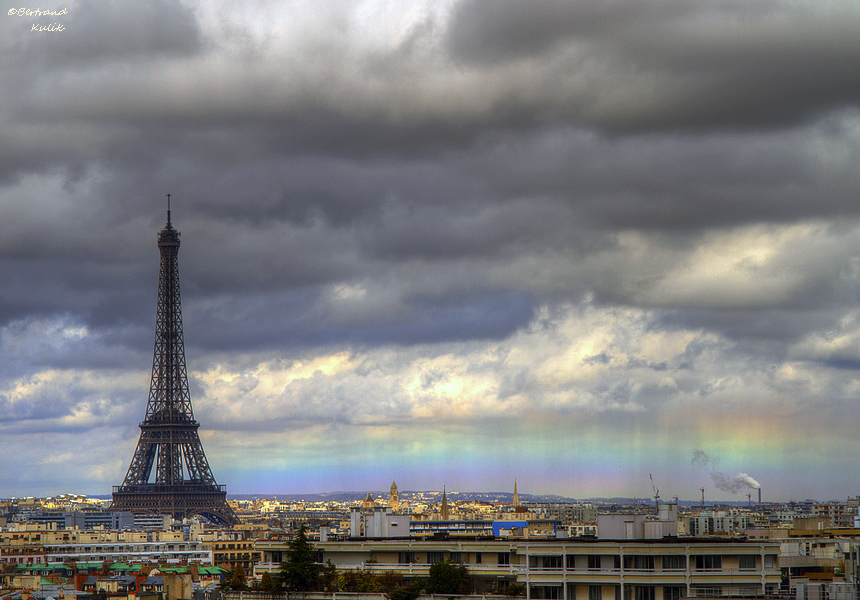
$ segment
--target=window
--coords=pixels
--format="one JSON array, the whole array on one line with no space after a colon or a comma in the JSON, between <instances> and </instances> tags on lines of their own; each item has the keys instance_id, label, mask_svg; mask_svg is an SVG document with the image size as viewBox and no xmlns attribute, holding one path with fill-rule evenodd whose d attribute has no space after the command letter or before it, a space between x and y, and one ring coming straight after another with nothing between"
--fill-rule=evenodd
<instances>
[{"instance_id":1,"label":"window","mask_svg":"<svg viewBox=\"0 0 860 600\"><path fill-rule=\"evenodd\" d=\"M755 570L756 566L756 559L755 555L741 555L738 557L739 563L739 569L744 570Z\"/></svg>"},{"instance_id":2,"label":"window","mask_svg":"<svg viewBox=\"0 0 860 600\"><path fill-rule=\"evenodd\" d=\"M562 586L532 586L530 597L535 600L555 600L562 597Z\"/></svg>"},{"instance_id":3,"label":"window","mask_svg":"<svg viewBox=\"0 0 860 600\"><path fill-rule=\"evenodd\" d=\"M655 600L655 586L634 586L634 600Z\"/></svg>"},{"instance_id":4,"label":"window","mask_svg":"<svg viewBox=\"0 0 860 600\"><path fill-rule=\"evenodd\" d=\"M638 585L633 588L633 600L654 600L654 585Z\"/></svg>"},{"instance_id":5,"label":"window","mask_svg":"<svg viewBox=\"0 0 860 600\"><path fill-rule=\"evenodd\" d=\"M416 558L414 552L398 552L398 561L400 564L404 564L417 563Z\"/></svg>"},{"instance_id":6,"label":"window","mask_svg":"<svg viewBox=\"0 0 860 600\"><path fill-rule=\"evenodd\" d=\"M482 554L481 552L477 552L475 555L475 563L477 564L481 564L482 562Z\"/></svg>"},{"instance_id":7,"label":"window","mask_svg":"<svg viewBox=\"0 0 860 600\"><path fill-rule=\"evenodd\" d=\"M636 555L632 556L624 556L624 569L641 570L654 571L654 557L650 555Z\"/></svg>"},{"instance_id":8,"label":"window","mask_svg":"<svg viewBox=\"0 0 860 600\"><path fill-rule=\"evenodd\" d=\"M450 553L449 557L451 562L458 563L462 563L462 556L461 552L450 552Z\"/></svg>"},{"instance_id":9,"label":"window","mask_svg":"<svg viewBox=\"0 0 860 600\"><path fill-rule=\"evenodd\" d=\"M587 558L587 566L588 570L601 570L601 555L589 555Z\"/></svg>"},{"instance_id":10,"label":"window","mask_svg":"<svg viewBox=\"0 0 860 600\"><path fill-rule=\"evenodd\" d=\"M665 555L662 559L662 566L663 570L678 570L682 571L686 569L686 557L683 555Z\"/></svg>"},{"instance_id":11,"label":"window","mask_svg":"<svg viewBox=\"0 0 860 600\"><path fill-rule=\"evenodd\" d=\"M500 552L497 556L498 565L510 565L510 552Z\"/></svg>"},{"instance_id":12,"label":"window","mask_svg":"<svg viewBox=\"0 0 860 600\"><path fill-rule=\"evenodd\" d=\"M427 552L427 560L428 564L435 564L444 562L445 558L444 556L444 552Z\"/></svg>"},{"instance_id":13,"label":"window","mask_svg":"<svg viewBox=\"0 0 860 600\"><path fill-rule=\"evenodd\" d=\"M544 569L562 569L562 556L545 556L543 557L538 557L538 566Z\"/></svg>"},{"instance_id":14,"label":"window","mask_svg":"<svg viewBox=\"0 0 860 600\"><path fill-rule=\"evenodd\" d=\"M663 586L663 600L680 600L685 594L685 586Z\"/></svg>"},{"instance_id":15,"label":"window","mask_svg":"<svg viewBox=\"0 0 860 600\"><path fill-rule=\"evenodd\" d=\"M598 585L589 585L588 600L602 600L602 586Z\"/></svg>"},{"instance_id":16,"label":"window","mask_svg":"<svg viewBox=\"0 0 860 600\"><path fill-rule=\"evenodd\" d=\"M696 557L696 566L697 570L718 570L722 568L721 559L722 557L718 555L701 555Z\"/></svg>"}]
</instances>

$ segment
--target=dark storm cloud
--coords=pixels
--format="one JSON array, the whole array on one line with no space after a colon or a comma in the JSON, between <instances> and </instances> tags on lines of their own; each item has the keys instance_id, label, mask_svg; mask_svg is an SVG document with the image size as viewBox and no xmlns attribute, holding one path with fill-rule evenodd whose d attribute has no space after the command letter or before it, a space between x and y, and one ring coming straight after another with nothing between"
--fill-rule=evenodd
<instances>
[{"instance_id":1,"label":"dark storm cloud","mask_svg":"<svg viewBox=\"0 0 860 600\"><path fill-rule=\"evenodd\" d=\"M543 205L551 201L571 212L563 222L570 228L596 226L609 229L695 230L700 228L760 221L776 222L821 215L854 213L857 209L853 191L858 182L852 165L860 156L852 144L835 161L815 154L822 148L836 147L851 138L851 125L817 126L762 135L732 134L697 137L662 135L638 135L614 140L565 128L527 136L506 136L485 152L463 155L461 164L451 163L454 176L471 177L475 188L483 191L475 197L491 205L494 198L525 198ZM559 221L542 224L546 231Z\"/></svg>"},{"instance_id":2,"label":"dark storm cloud","mask_svg":"<svg viewBox=\"0 0 860 600\"><path fill-rule=\"evenodd\" d=\"M610 2L578 2L574 3L551 0L541 0L527 4L514 0L493 2L482 0L467 0L458 3L452 14L448 32L448 42L455 57L468 61L494 63L539 56L566 42L579 36L596 37L622 25L629 19L641 19L648 16L649 7L640 3Z\"/></svg>"},{"instance_id":3,"label":"dark storm cloud","mask_svg":"<svg viewBox=\"0 0 860 600\"><path fill-rule=\"evenodd\" d=\"M702 327L720 334L730 340L748 345L748 350L753 350L758 345L766 347L768 356L785 355L788 351L787 345L802 339L816 331L832 329L842 316L842 310L784 310L770 306L765 309L753 310L734 309L730 310L704 310L692 308L663 311L657 317L654 326L659 329L669 329L691 327Z\"/></svg>"},{"instance_id":4,"label":"dark storm cloud","mask_svg":"<svg viewBox=\"0 0 860 600\"><path fill-rule=\"evenodd\" d=\"M189 300L189 294L185 293L186 312L185 321L189 343L208 351L251 350L258 348L296 348L348 343L373 346L390 344L405 345L476 339L501 339L527 324L534 315L534 300L529 294L510 291L469 290L467 294L458 296L442 289L436 293L404 294L383 302L381 307L374 306L372 300L342 307L315 288L305 288L294 293L253 296L243 292L209 301Z\"/></svg>"},{"instance_id":5,"label":"dark storm cloud","mask_svg":"<svg viewBox=\"0 0 860 600\"><path fill-rule=\"evenodd\" d=\"M53 258L27 259L21 258L0 260L5 278L4 292L0 300L0 322L8 322L28 315L43 316L68 312L87 315L88 322L95 325L110 323L116 325L126 315L132 315L154 299L154 293L138 279L142 273L134 265L120 264L108 265L84 260L64 259L54 254ZM136 323L141 322L132 316L129 320Z\"/></svg>"},{"instance_id":6,"label":"dark storm cloud","mask_svg":"<svg viewBox=\"0 0 860 600\"><path fill-rule=\"evenodd\" d=\"M548 206L538 200L528 202L524 200L485 204L462 196L459 200L443 199L444 206L408 201L385 204L380 218L365 223L359 234L359 242L362 250L372 257L390 260L440 260L470 257L497 257L506 251L515 252L517 247L530 244L550 234L547 221L564 215L564 208L556 206ZM461 204L456 209L449 204Z\"/></svg>"},{"instance_id":7,"label":"dark storm cloud","mask_svg":"<svg viewBox=\"0 0 860 600\"><path fill-rule=\"evenodd\" d=\"M672 0L654 3L544 0L526 4L510 0L466 0L458 4L451 17L448 43L454 58L476 65L498 66L519 61L566 60L571 72L587 77L593 86L589 93L579 89L570 96L568 107L546 105L560 115L566 114L585 125L617 132L660 129L692 130L752 128L759 129L803 123L827 111L856 104L860 95L860 46L856 34L860 16L855 6L844 3L813 5L779 2L686 3Z\"/></svg>"}]
</instances>

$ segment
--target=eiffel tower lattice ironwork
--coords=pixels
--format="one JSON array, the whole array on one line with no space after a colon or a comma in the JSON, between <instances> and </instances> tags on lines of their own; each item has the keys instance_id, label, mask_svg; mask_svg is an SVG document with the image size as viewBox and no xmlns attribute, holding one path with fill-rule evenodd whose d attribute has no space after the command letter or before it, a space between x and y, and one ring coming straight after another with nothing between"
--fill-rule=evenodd
<instances>
[{"instance_id":1,"label":"eiffel tower lattice ironwork","mask_svg":"<svg viewBox=\"0 0 860 600\"><path fill-rule=\"evenodd\" d=\"M150 390L145 419L140 425L141 433L134 455L122 485L113 487L112 510L154 514L169 514L178 519L201 515L213 523L231 525L240 522L226 500L226 486L217 484L209 466L198 432L199 423L194 419L188 385L181 314L178 261L180 234L171 224L170 209L168 196L167 224L158 236L160 268L155 340ZM150 482L154 466L155 480Z\"/></svg>"}]
</instances>

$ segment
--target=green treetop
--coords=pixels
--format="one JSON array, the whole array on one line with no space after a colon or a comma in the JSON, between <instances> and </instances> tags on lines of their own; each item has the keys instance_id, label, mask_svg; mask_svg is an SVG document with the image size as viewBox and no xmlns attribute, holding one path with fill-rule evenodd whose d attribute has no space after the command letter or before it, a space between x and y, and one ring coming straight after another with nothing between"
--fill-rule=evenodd
<instances>
[{"instance_id":1,"label":"green treetop","mask_svg":"<svg viewBox=\"0 0 860 600\"><path fill-rule=\"evenodd\" d=\"M281 585L288 591L315 591L319 588L320 578L320 567L317 561L317 552L307 538L305 527L303 524L294 538L290 543L287 553L287 560L281 563L280 572Z\"/></svg>"}]
</instances>

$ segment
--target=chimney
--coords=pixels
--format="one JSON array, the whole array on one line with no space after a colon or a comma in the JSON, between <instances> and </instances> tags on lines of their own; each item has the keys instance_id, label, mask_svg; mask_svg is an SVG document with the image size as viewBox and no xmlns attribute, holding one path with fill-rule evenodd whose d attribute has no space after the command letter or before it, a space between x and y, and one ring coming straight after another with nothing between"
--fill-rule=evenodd
<instances>
[{"instance_id":1,"label":"chimney","mask_svg":"<svg viewBox=\"0 0 860 600\"><path fill-rule=\"evenodd\" d=\"M762 500L761 499L761 487L759 487L758 490L758 504L761 504Z\"/></svg>"}]
</instances>

